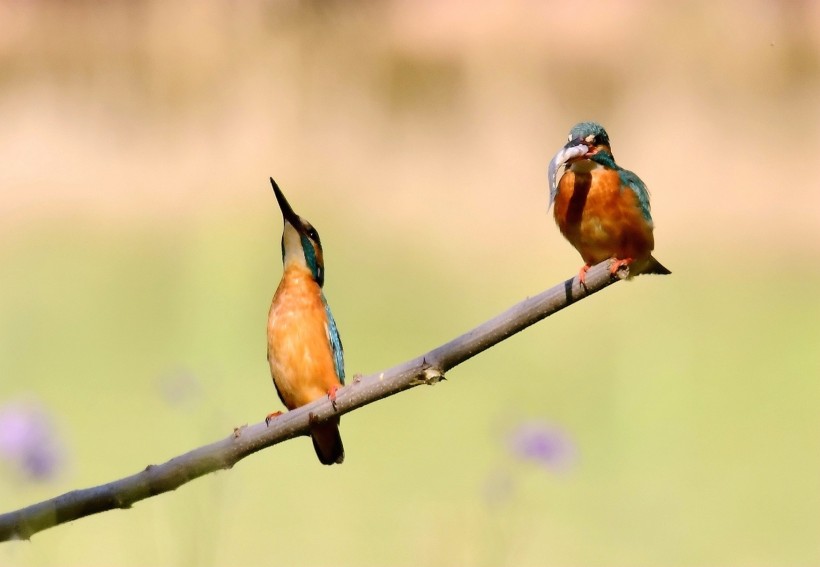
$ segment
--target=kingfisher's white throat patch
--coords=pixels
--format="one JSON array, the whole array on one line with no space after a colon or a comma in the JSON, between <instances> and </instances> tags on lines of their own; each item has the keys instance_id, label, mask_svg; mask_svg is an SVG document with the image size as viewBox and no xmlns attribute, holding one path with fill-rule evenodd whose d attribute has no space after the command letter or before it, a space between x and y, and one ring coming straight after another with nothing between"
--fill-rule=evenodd
<instances>
[{"instance_id":1,"label":"kingfisher's white throat patch","mask_svg":"<svg viewBox=\"0 0 820 567\"><path fill-rule=\"evenodd\" d=\"M300 234L290 223L286 221L284 227L283 233L284 255L283 262L286 268L289 265L294 264L308 269L303 248Z\"/></svg>"}]
</instances>

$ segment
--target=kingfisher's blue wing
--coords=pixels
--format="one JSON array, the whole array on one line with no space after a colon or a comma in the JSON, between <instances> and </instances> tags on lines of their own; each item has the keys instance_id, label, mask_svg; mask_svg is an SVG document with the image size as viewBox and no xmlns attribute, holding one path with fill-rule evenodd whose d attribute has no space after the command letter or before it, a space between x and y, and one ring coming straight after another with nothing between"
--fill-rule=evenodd
<instances>
[{"instance_id":1,"label":"kingfisher's blue wing","mask_svg":"<svg viewBox=\"0 0 820 567\"><path fill-rule=\"evenodd\" d=\"M345 379L344 362L343 347L336 323L330 308L323 294L322 297L325 307L327 319L327 334L333 356L335 370L340 382L344 385Z\"/></svg>"},{"instance_id":2,"label":"kingfisher's blue wing","mask_svg":"<svg viewBox=\"0 0 820 567\"><path fill-rule=\"evenodd\" d=\"M632 172L627 170L622 169L618 172L623 186L634 192L637 198L642 214L647 221L652 221L650 211L649 192L646 186L638 176Z\"/></svg>"}]
</instances>

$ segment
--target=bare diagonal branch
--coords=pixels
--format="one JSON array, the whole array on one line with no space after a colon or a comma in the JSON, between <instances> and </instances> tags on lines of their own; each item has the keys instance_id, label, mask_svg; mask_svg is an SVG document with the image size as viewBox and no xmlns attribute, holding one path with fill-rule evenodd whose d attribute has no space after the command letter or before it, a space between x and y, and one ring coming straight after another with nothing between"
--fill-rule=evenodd
<instances>
[{"instance_id":1,"label":"bare diagonal branch","mask_svg":"<svg viewBox=\"0 0 820 567\"><path fill-rule=\"evenodd\" d=\"M218 470L231 468L238 461L260 450L307 433L311 419L322 420L348 412L421 384L431 384L440 380L448 370L563 308L604 288L627 275L627 269L621 269L615 278L610 277L609 262L602 262L587 272L585 289L573 278L525 300L461 336L419 357L384 371L364 377L354 378L350 384L338 391L335 406L325 398L284 414L272 421L269 428L263 423L241 428L227 438L193 450L159 465L150 465L136 474L99 486L73 491L19 510L0 515L0 541L15 539L29 539L33 534L51 527L93 514L117 508L129 508L135 502L173 490L194 479Z\"/></svg>"}]
</instances>

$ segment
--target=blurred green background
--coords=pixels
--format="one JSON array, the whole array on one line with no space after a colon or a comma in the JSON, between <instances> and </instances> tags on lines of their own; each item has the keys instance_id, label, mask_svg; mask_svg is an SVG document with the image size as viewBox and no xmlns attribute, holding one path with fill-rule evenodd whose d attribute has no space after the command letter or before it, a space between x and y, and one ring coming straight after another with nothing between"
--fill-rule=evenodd
<instances>
[{"instance_id":1,"label":"blurred green background","mask_svg":"<svg viewBox=\"0 0 820 567\"><path fill-rule=\"evenodd\" d=\"M454 369L440 386L412 390L346 416L341 425L348 458L342 467L322 468L305 438L286 443L165 495L43 532L30 541L0 545L0 565L432 565L820 565L820 173L820 5L808 1L628 2L339 2L0 1L0 404L30 403L47 412L62 453L53 475L39 480L0 465L0 512L127 475L219 438L280 408L264 357L267 308L280 276L281 218L267 180L274 175L292 203L322 234L327 270L326 292L344 338L348 375L379 371L439 345L522 299L577 273L581 260L547 215L546 164L576 121L595 119L608 128L617 162L638 173L652 190L658 258L675 273L616 285ZM522 423L558 432L569 448L559 463L527 459L510 446Z\"/></svg>"}]
</instances>

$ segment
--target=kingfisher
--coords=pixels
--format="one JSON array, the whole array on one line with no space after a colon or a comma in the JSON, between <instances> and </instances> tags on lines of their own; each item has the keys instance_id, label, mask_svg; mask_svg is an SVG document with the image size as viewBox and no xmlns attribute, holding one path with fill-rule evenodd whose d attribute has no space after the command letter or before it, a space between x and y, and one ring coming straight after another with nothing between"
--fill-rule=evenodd
<instances>
[{"instance_id":1,"label":"kingfisher","mask_svg":"<svg viewBox=\"0 0 820 567\"><path fill-rule=\"evenodd\" d=\"M649 193L645 184L636 174L617 165L613 157L608 134L600 124L593 122L581 122L572 128L565 146L559 150L550 162L548 173L550 186L549 207L554 203L554 218L562 234L580 253L585 263L579 271L579 281L583 286L589 267L609 258L613 259L610 269L613 276L621 266L629 266L631 277L641 274L671 274L669 270L657 261L651 254L654 248L653 223L650 212ZM563 166L565 171L556 184L558 170Z\"/></svg>"},{"instance_id":2,"label":"kingfisher","mask_svg":"<svg viewBox=\"0 0 820 567\"><path fill-rule=\"evenodd\" d=\"M309 222L295 213L277 184L271 177L270 182L283 216L284 226L281 244L283 263L283 274L270 306L267 328L267 356L274 385L281 401L290 411L327 395L335 406L336 390L345 383L343 348L337 326L323 292L325 274L322 247L318 232ZM322 422L310 423L310 433L315 451L321 463L325 465L340 464L344 459L344 450L339 430L339 417ZM266 417L266 423L281 413L275 412Z\"/></svg>"}]
</instances>

